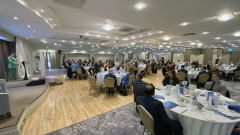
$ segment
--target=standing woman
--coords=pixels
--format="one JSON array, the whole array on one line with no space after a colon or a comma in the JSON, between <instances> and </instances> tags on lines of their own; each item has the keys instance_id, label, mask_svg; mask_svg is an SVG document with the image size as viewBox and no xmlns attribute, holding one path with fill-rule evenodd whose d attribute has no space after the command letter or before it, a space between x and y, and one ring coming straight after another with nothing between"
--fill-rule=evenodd
<instances>
[{"instance_id":1,"label":"standing woman","mask_svg":"<svg viewBox=\"0 0 240 135\"><path fill-rule=\"evenodd\" d=\"M176 73L174 69L171 69L168 73L167 77L166 75L165 77L163 81L162 80L163 86L170 85L177 86L175 85L180 83L177 77L176 78Z\"/></svg>"},{"instance_id":2,"label":"standing woman","mask_svg":"<svg viewBox=\"0 0 240 135\"><path fill-rule=\"evenodd\" d=\"M8 58L8 62L9 62L8 66L9 70L9 77L10 81L16 81L16 69L18 64L16 59L14 58L15 54L15 52L11 52L11 54Z\"/></svg>"},{"instance_id":3,"label":"standing woman","mask_svg":"<svg viewBox=\"0 0 240 135\"><path fill-rule=\"evenodd\" d=\"M151 66L152 68L152 73L157 74L157 66L155 60L152 60Z\"/></svg>"},{"instance_id":4,"label":"standing woman","mask_svg":"<svg viewBox=\"0 0 240 135\"><path fill-rule=\"evenodd\" d=\"M161 58L162 66L164 65L164 57Z\"/></svg>"}]
</instances>

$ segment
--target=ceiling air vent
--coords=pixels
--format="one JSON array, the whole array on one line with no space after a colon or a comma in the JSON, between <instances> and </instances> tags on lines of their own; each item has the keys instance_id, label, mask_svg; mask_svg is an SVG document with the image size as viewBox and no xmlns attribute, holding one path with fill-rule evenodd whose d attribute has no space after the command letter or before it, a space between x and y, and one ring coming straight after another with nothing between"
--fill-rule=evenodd
<instances>
[{"instance_id":1,"label":"ceiling air vent","mask_svg":"<svg viewBox=\"0 0 240 135\"><path fill-rule=\"evenodd\" d=\"M135 30L135 28L125 27L118 29L118 31L125 32L129 32Z\"/></svg>"},{"instance_id":2,"label":"ceiling air vent","mask_svg":"<svg viewBox=\"0 0 240 135\"><path fill-rule=\"evenodd\" d=\"M185 33L187 34L182 34L182 36L189 36L196 35L196 33Z\"/></svg>"},{"instance_id":3,"label":"ceiling air vent","mask_svg":"<svg viewBox=\"0 0 240 135\"><path fill-rule=\"evenodd\" d=\"M63 4L61 5L69 6L75 8L82 9L85 4L87 0L54 0L54 3Z\"/></svg>"}]
</instances>

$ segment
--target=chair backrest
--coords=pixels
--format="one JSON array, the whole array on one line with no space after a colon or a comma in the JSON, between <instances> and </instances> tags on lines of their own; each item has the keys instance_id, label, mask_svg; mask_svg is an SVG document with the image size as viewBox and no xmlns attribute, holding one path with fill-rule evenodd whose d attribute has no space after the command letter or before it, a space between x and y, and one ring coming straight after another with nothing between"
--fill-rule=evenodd
<instances>
[{"instance_id":1,"label":"chair backrest","mask_svg":"<svg viewBox=\"0 0 240 135\"><path fill-rule=\"evenodd\" d=\"M206 83L209 78L209 75L207 74L203 74L199 76L199 83Z\"/></svg>"},{"instance_id":2,"label":"chair backrest","mask_svg":"<svg viewBox=\"0 0 240 135\"><path fill-rule=\"evenodd\" d=\"M177 77L179 81L184 81L186 76L187 75L183 72L178 72L176 73L176 77Z\"/></svg>"},{"instance_id":3,"label":"chair backrest","mask_svg":"<svg viewBox=\"0 0 240 135\"><path fill-rule=\"evenodd\" d=\"M154 135L155 135L154 128L154 120L150 113L141 105L137 105L137 108L142 121L144 125L148 130L149 131Z\"/></svg>"},{"instance_id":4,"label":"chair backrest","mask_svg":"<svg viewBox=\"0 0 240 135\"><path fill-rule=\"evenodd\" d=\"M94 77L90 76L87 78L89 82L90 87L91 86L96 86L96 79Z\"/></svg>"},{"instance_id":5,"label":"chair backrest","mask_svg":"<svg viewBox=\"0 0 240 135\"><path fill-rule=\"evenodd\" d=\"M235 72L235 76L239 77L240 75L240 70L236 71Z\"/></svg>"},{"instance_id":6,"label":"chair backrest","mask_svg":"<svg viewBox=\"0 0 240 135\"><path fill-rule=\"evenodd\" d=\"M0 86L1 88L0 93L7 93L6 80L4 79L0 79Z\"/></svg>"},{"instance_id":7,"label":"chair backrest","mask_svg":"<svg viewBox=\"0 0 240 135\"><path fill-rule=\"evenodd\" d=\"M104 79L105 88L106 87L111 88L115 88L114 87L115 80L112 78L110 77L108 77Z\"/></svg>"},{"instance_id":8,"label":"chair backrest","mask_svg":"<svg viewBox=\"0 0 240 135\"><path fill-rule=\"evenodd\" d=\"M150 65L147 70L147 73L150 73L152 68L151 67Z\"/></svg>"},{"instance_id":9,"label":"chair backrest","mask_svg":"<svg viewBox=\"0 0 240 135\"><path fill-rule=\"evenodd\" d=\"M134 74L133 69L134 68L129 68L129 73L130 75Z\"/></svg>"},{"instance_id":10,"label":"chair backrest","mask_svg":"<svg viewBox=\"0 0 240 135\"><path fill-rule=\"evenodd\" d=\"M129 77L129 81L128 84L131 85L133 80L135 79L135 75L133 74Z\"/></svg>"},{"instance_id":11,"label":"chair backrest","mask_svg":"<svg viewBox=\"0 0 240 135\"><path fill-rule=\"evenodd\" d=\"M196 65L195 64L190 67L195 68L196 68Z\"/></svg>"},{"instance_id":12,"label":"chair backrest","mask_svg":"<svg viewBox=\"0 0 240 135\"><path fill-rule=\"evenodd\" d=\"M77 74L82 74L82 72L81 68L76 68Z\"/></svg>"}]
</instances>

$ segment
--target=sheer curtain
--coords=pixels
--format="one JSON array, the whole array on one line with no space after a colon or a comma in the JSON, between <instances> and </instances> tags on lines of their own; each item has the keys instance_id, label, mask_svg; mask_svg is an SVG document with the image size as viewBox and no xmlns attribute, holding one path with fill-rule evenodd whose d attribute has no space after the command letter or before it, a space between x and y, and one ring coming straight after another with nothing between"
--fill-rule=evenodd
<instances>
[{"instance_id":1,"label":"sheer curtain","mask_svg":"<svg viewBox=\"0 0 240 135\"><path fill-rule=\"evenodd\" d=\"M49 52L50 65L51 69L59 68L57 67L59 66L58 53L56 52Z\"/></svg>"},{"instance_id":2,"label":"sheer curtain","mask_svg":"<svg viewBox=\"0 0 240 135\"><path fill-rule=\"evenodd\" d=\"M28 75L34 75L35 70L36 72L35 59L34 61L35 57L35 52L31 44L29 43L25 40L18 37L16 39L16 49L17 61L20 62L25 61L27 62L26 69ZM20 65L19 63L18 71L18 75L22 77L23 77L25 73L24 68L21 63Z\"/></svg>"},{"instance_id":3,"label":"sheer curtain","mask_svg":"<svg viewBox=\"0 0 240 135\"><path fill-rule=\"evenodd\" d=\"M16 49L15 42L9 42L1 40L0 41L0 79L6 79L7 82L9 79L8 63L8 56L9 56L11 51L15 51Z\"/></svg>"}]
</instances>

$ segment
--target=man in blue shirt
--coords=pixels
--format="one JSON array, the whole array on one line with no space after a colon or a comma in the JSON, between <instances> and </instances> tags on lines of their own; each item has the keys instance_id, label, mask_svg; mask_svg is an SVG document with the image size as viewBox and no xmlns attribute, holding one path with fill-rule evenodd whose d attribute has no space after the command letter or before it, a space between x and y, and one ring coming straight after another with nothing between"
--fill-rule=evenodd
<instances>
[{"instance_id":1,"label":"man in blue shirt","mask_svg":"<svg viewBox=\"0 0 240 135\"><path fill-rule=\"evenodd\" d=\"M71 65L72 73L77 73L76 68L77 68L81 67L79 66L78 62L75 62Z\"/></svg>"}]
</instances>

